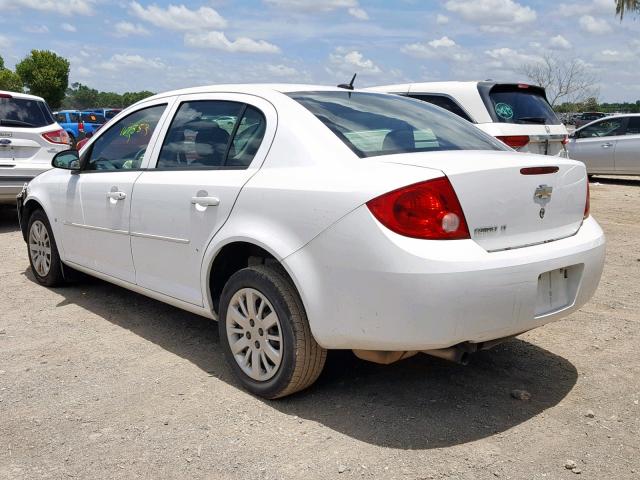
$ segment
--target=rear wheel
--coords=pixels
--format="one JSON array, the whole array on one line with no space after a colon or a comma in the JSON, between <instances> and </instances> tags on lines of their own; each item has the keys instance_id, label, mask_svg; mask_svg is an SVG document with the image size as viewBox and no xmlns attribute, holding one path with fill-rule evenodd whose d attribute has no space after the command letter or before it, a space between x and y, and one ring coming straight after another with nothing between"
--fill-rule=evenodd
<instances>
[{"instance_id":1,"label":"rear wheel","mask_svg":"<svg viewBox=\"0 0 640 480\"><path fill-rule=\"evenodd\" d=\"M259 265L241 270L232 275L224 288L221 296L219 325L220 337L229 364L244 387L252 393L270 399L286 396L310 386L318 377L325 363L326 351L316 343L311 333L302 303L296 290L289 280L278 270L265 265Z\"/></svg>"},{"instance_id":2,"label":"rear wheel","mask_svg":"<svg viewBox=\"0 0 640 480\"><path fill-rule=\"evenodd\" d=\"M38 209L31 214L28 225L28 253L32 272L37 281L43 285L51 287L62 285L64 281L62 270L62 266L55 241L50 224L44 212Z\"/></svg>"}]
</instances>

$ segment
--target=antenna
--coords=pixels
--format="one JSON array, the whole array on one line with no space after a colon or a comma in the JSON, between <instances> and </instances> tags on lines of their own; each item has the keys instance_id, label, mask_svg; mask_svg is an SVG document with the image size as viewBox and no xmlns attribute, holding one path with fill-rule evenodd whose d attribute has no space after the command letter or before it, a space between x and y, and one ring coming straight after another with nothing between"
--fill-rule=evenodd
<instances>
[{"instance_id":1,"label":"antenna","mask_svg":"<svg viewBox=\"0 0 640 480\"><path fill-rule=\"evenodd\" d=\"M355 72L349 84L340 84L339 83L338 88L341 88L349 90L354 90L354 82L356 78L357 74Z\"/></svg>"}]
</instances>

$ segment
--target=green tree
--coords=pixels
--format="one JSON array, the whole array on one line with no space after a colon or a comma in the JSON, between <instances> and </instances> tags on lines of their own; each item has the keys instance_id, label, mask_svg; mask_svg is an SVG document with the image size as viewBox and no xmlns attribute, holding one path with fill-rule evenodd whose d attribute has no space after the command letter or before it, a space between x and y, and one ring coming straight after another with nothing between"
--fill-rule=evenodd
<instances>
[{"instance_id":1,"label":"green tree","mask_svg":"<svg viewBox=\"0 0 640 480\"><path fill-rule=\"evenodd\" d=\"M16 72L22 80L25 86L29 89L30 93L43 97L53 109L58 108L62 104L68 84L69 68L69 62L64 58L50 51L42 50L32 50L31 53L16 65Z\"/></svg>"},{"instance_id":2,"label":"green tree","mask_svg":"<svg viewBox=\"0 0 640 480\"><path fill-rule=\"evenodd\" d=\"M635 11L640 13L640 0L616 0L616 14L620 16L621 22L623 18L626 11L631 12Z\"/></svg>"},{"instance_id":3,"label":"green tree","mask_svg":"<svg viewBox=\"0 0 640 480\"><path fill-rule=\"evenodd\" d=\"M4 60L0 55L0 90L3 90L15 92L23 92L23 85L21 80L19 76L15 73L10 70L5 68Z\"/></svg>"}]
</instances>

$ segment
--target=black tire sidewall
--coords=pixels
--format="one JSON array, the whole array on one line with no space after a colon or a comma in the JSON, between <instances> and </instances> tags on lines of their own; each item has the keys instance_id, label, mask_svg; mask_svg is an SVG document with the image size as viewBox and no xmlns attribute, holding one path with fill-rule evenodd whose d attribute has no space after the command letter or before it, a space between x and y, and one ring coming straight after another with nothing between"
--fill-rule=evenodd
<instances>
[{"instance_id":1,"label":"black tire sidewall","mask_svg":"<svg viewBox=\"0 0 640 480\"><path fill-rule=\"evenodd\" d=\"M296 355L296 338L292 321L290 308L286 300L270 276L279 276L274 270L267 272L247 268L234 273L223 289L220 305L219 326L219 335L227 360L237 377L246 389L257 395L268 398L275 398L289 385L295 369ZM250 378L238 365L231 351L226 330L227 319L226 314L231 299L236 292L243 288L252 288L265 295L274 308L280 322L280 326L283 338L282 359L278 372L269 380L262 382Z\"/></svg>"},{"instance_id":2,"label":"black tire sidewall","mask_svg":"<svg viewBox=\"0 0 640 480\"><path fill-rule=\"evenodd\" d=\"M27 244L28 254L31 270L36 280L39 283L46 286L55 286L61 283L63 279L61 269L60 260L55 240L51 226L46 215L42 210L38 209L33 212L29 218L27 234ZM31 250L29 245L29 241L32 225L37 221L41 221L47 230L49 236L51 248L51 265L48 273L44 276L39 275L34 266L31 254Z\"/></svg>"}]
</instances>

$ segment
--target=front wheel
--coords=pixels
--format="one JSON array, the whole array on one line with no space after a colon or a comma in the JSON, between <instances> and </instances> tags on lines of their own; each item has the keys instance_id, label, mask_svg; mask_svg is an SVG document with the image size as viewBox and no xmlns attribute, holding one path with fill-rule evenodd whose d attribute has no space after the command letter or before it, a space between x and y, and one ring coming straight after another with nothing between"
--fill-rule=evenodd
<instances>
[{"instance_id":1,"label":"front wheel","mask_svg":"<svg viewBox=\"0 0 640 480\"><path fill-rule=\"evenodd\" d=\"M64 281L61 262L51 227L46 215L42 210L35 210L30 216L28 224L28 252L31 269L34 276L39 283L46 286L51 287L62 285Z\"/></svg>"},{"instance_id":2,"label":"front wheel","mask_svg":"<svg viewBox=\"0 0 640 480\"><path fill-rule=\"evenodd\" d=\"M219 326L220 338L229 364L244 387L252 393L270 399L286 396L306 388L315 382L322 370L326 359L326 350L319 346L312 335L301 300L294 286L279 270L265 265L261 265L243 269L232 275L224 288L221 296Z\"/></svg>"}]
</instances>

